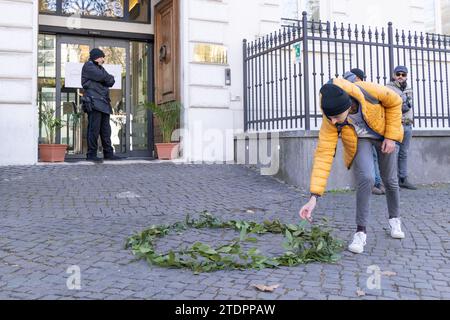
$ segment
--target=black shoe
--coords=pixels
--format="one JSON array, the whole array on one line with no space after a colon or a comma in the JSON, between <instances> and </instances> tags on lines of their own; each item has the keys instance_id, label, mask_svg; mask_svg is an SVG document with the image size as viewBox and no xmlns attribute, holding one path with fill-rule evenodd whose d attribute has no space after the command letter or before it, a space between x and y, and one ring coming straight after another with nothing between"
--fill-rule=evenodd
<instances>
[{"instance_id":1,"label":"black shoe","mask_svg":"<svg viewBox=\"0 0 450 320\"><path fill-rule=\"evenodd\" d=\"M88 157L87 156L86 161L88 161L96 163L102 163L103 161L103 159L96 156L90 157L92 156Z\"/></svg>"},{"instance_id":2,"label":"black shoe","mask_svg":"<svg viewBox=\"0 0 450 320\"><path fill-rule=\"evenodd\" d=\"M407 179L408 178L400 178L399 181L399 186L402 188L413 190L417 190L417 187L410 183Z\"/></svg>"},{"instance_id":3,"label":"black shoe","mask_svg":"<svg viewBox=\"0 0 450 320\"><path fill-rule=\"evenodd\" d=\"M113 161L118 161L126 159L126 157L116 156L118 155L113 155L111 156L104 156L104 160Z\"/></svg>"}]
</instances>

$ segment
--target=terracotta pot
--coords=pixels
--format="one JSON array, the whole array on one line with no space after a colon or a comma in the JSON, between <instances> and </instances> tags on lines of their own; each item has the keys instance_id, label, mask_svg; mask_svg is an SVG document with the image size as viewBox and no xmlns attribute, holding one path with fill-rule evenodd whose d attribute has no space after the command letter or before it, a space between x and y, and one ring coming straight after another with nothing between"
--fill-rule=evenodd
<instances>
[{"instance_id":1,"label":"terracotta pot","mask_svg":"<svg viewBox=\"0 0 450 320\"><path fill-rule=\"evenodd\" d=\"M173 159L178 158L179 148L179 143L155 143L157 151L158 157L158 158L162 160L169 160Z\"/></svg>"},{"instance_id":2,"label":"terracotta pot","mask_svg":"<svg viewBox=\"0 0 450 320\"><path fill-rule=\"evenodd\" d=\"M39 144L39 158L41 162L64 162L65 158L66 150L68 146L69 145L63 144Z\"/></svg>"}]
</instances>

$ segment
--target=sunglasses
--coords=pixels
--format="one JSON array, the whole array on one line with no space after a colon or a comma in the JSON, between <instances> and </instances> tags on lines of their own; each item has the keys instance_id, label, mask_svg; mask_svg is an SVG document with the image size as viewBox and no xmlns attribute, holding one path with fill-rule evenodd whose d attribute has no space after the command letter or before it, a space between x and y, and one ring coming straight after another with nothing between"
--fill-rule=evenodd
<instances>
[{"instance_id":1,"label":"sunglasses","mask_svg":"<svg viewBox=\"0 0 450 320\"><path fill-rule=\"evenodd\" d=\"M405 77L408 75L405 73L399 72L395 74L397 75L396 76L400 77L399 76Z\"/></svg>"}]
</instances>

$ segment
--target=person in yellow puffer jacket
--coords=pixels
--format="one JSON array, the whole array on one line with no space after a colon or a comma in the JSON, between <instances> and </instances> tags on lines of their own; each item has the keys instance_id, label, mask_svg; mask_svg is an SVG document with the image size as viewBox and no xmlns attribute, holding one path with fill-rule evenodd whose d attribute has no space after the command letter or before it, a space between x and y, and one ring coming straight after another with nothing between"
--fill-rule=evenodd
<instances>
[{"instance_id":1,"label":"person in yellow puffer jacket","mask_svg":"<svg viewBox=\"0 0 450 320\"><path fill-rule=\"evenodd\" d=\"M310 182L311 199L300 209L299 214L301 218L310 220L318 198L323 195L330 172L340 134L344 149L344 162L348 169L353 167L356 181L356 219L357 229L349 248L351 252L362 253L367 239L366 228L370 211L370 198L374 181L373 173L374 167L372 145L376 148L379 160L381 177L386 188L386 195L389 214L389 222L392 238L404 239L399 214L399 189L397 173L397 162L396 143L403 141L402 113L401 109L402 101L399 95L390 89L371 82L359 82L355 84L343 79L332 79L320 89L320 99L323 116Z\"/></svg>"}]
</instances>

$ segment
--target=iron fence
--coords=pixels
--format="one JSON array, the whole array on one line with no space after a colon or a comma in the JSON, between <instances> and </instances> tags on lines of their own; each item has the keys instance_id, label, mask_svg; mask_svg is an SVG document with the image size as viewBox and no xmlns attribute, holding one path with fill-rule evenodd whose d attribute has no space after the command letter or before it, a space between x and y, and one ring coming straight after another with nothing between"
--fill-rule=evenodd
<instances>
[{"instance_id":1,"label":"iron fence","mask_svg":"<svg viewBox=\"0 0 450 320\"><path fill-rule=\"evenodd\" d=\"M347 71L356 67L364 70L369 81L385 85L391 80L392 71L396 65L405 65L409 68L408 81L414 92L414 127L421 129L450 129L449 72L450 37L445 35L432 34L394 29L391 22L386 28L346 25L327 22L307 21L306 12L303 12L302 20L283 19L281 29L250 42L243 40L244 102L244 121L245 131L309 130L319 128L322 117L318 100L320 87L331 78L342 76Z\"/></svg>"}]
</instances>

